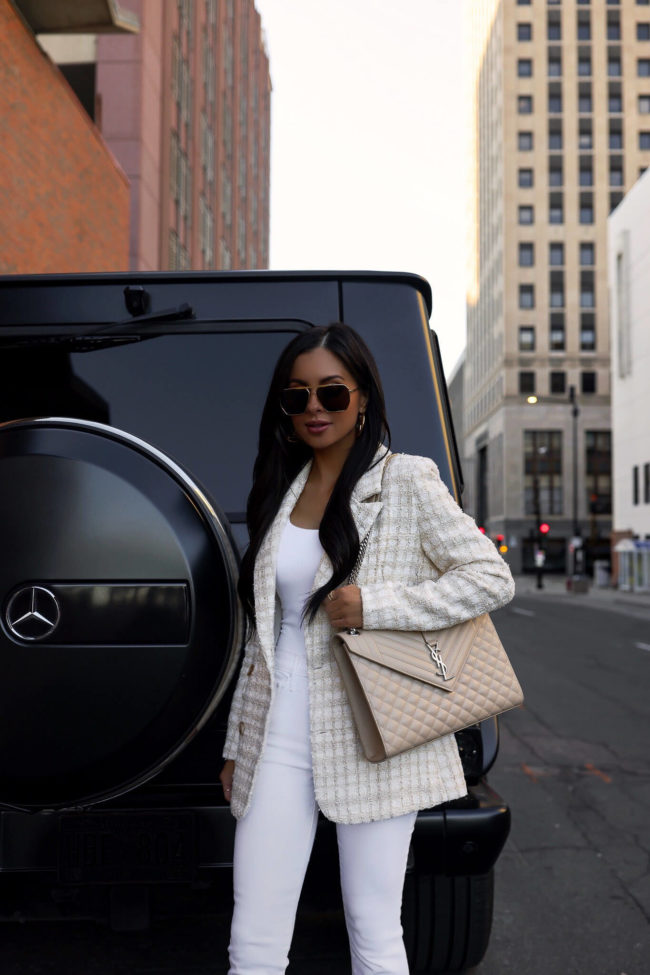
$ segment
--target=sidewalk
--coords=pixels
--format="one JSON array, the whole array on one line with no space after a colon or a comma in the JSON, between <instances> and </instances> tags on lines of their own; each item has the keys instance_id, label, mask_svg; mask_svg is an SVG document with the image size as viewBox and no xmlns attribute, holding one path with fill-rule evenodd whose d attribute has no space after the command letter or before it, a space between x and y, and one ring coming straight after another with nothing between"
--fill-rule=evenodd
<instances>
[{"instance_id":1,"label":"sidewalk","mask_svg":"<svg viewBox=\"0 0 650 975\"><path fill-rule=\"evenodd\" d=\"M537 588L537 577L531 574L515 576L516 596L534 597L572 603L583 606L587 605L592 608L600 608L618 612L639 611L650 616L650 592L628 592L612 588L598 588L590 581L589 592L583 593L567 590L565 575L543 574L543 589Z\"/></svg>"}]
</instances>

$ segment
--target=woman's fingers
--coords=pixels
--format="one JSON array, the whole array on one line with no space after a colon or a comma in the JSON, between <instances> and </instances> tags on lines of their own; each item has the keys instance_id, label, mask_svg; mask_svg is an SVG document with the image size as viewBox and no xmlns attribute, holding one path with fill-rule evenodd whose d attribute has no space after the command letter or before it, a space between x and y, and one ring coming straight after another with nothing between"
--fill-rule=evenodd
<instances>
[{"instance_id":1,"label":"woman's fingers","mask_svg":"<svg viewBox=\"0 0 650 975\"><path fill-rule=\"evenodd\" d=\"M362 627L362 603L360 589L356 586L351 585L342 587L331 592L323 603L331 624L334 628L338 629L354 627L358 628Z\"/></svg>"},{"instance_id":2,"label":"woman's fingers","mask_svg":"<svg viewBox=\"0 0 650 975\"><path fill-rule=\"evenodd\" d=\"M226 801L230 802L232 790L232 783L235 764L233 760L227 760L224 765L219 777L221 782Z\"/></svg>"}]
</instances>

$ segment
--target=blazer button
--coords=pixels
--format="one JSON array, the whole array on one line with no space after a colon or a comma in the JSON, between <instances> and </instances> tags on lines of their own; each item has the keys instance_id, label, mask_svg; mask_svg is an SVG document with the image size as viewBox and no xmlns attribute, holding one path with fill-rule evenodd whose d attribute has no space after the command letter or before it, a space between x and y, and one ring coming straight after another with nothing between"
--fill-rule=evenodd
<instances>
[{"instance_id":1,"label":"blazer button","mask_svg":"<svg viewBox=\"0 0 650 975\"><path fill-rule=\"evenodd\" d=\"M243 721L239 723L239 734L242 735L244 734L245 726L244 722Z\"/></svg>"},{"instance_id":2,"label":"blazer button","mask_svg":"<svg viewBox=\"0 0 650 975\"><path fill-rule=\"evenodd\" d=\"M255 667L255 663L251 664L248 670L247 675L249 676L253 674Z\"/></svg>"}]
</instances>

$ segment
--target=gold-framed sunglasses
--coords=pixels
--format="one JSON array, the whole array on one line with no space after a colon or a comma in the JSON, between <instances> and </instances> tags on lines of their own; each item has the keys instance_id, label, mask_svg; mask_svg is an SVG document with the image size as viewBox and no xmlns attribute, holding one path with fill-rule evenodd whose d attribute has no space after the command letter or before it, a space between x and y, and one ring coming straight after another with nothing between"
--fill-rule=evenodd
<instances>
[{"instance_id":1,"label":"gold-framed sunglasses","mask_svg":"<svg viewBox=\"0 0 650 975\"><path fill-rule=\"evenodd\" d=\"M358 390L358 387L350 388L340 382L313 387L303 386L289 387L280 391L280 404L283 412L289 416L298 416L306 411L311 396L312 388L316 393L317 399L327 413L344 412L349 406L351 393Z\"/></svg>"}]
</instances>

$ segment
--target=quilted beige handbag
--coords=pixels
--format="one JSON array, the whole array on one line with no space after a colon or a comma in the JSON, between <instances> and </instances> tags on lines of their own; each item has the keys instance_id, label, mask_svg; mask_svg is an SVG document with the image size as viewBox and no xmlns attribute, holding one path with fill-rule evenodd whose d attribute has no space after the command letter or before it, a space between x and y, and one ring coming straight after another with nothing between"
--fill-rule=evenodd
<instances>
[{"instance_id":1,"label":"quilted beige handbag","mask_svg":"<svg viewBox=\"0 0 650 975\"><path fill-rule=\"evenodd\" d=\"M484 615L451 627L427 633L389 630L343 631L333 636L332 647L346 689L365 755L370 762L378 762L523 704L523 693L489 615ZM355 581L368 541L366 535L349 582Z\"/></svg>"}]
</instances>

